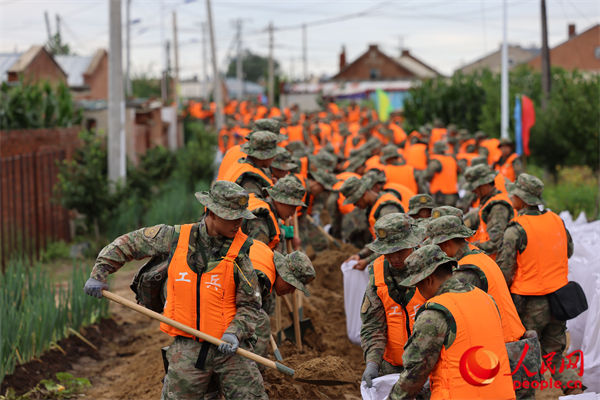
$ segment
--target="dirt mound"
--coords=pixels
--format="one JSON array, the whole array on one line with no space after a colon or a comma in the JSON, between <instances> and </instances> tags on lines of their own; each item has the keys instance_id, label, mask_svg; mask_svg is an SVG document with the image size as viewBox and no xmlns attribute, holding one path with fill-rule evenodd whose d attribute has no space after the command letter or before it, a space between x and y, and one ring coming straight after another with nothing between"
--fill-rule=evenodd
<instances>
[{"instance_id":1,"label":"dirt mound","mask_svg":"<svg viewBox=\"0 0 600 400\"><path fill-rule=\"evenodd\" d=\"M327 356L325 357L312 359L300 365L297 369L295 375L296 379L319 381L332 381L347 382L351 383L355 378L351 372L351 368L347 364L346 360L336 356Z\"/></svg>"}]
</instances>

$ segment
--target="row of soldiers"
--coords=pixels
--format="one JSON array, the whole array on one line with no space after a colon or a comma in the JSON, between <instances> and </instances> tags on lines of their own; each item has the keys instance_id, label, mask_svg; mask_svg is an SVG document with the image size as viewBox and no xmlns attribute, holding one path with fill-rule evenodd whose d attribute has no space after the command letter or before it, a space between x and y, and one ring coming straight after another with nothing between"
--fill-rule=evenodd
<instances>
[{"instance_id":1,"label":"row of soldiers","mask_svg":"<svg viewBox=\"0 0 600 400\"><path fill-rule=\"evenodd\" d=\"M329 216L329 233L364 248L352 258L357 260L357 268L369 267L372 279L363 303L363 344L367 365L365 381L389 371L406 371L411 388L399 382L394 392L411 397L423 376L427 377L436 363L423 375L426 366L404 368L402 349L407 342L420 346L423 340L410 340L417 309L440 291L419 288L420 281L407 281L406 273L427 270L437 277L456 269L459 255L498 255L498 262L506 259L501 272L491 258L485 260L511 280L486 276L487 270L476 263L471 282L461 278L462 291L469 292L478 286L494 295L487 287L506 287L501 304L511 304L516 295L524 298L513 317L511 342L527 341L538 342L519 325L526 314L532 314L544 352L559 351L556 363L564 349L564 323L550 321L545 304L537 304L527 290L507 295L512 279L519 276L519 258L527 247L527 236L540 233L513 221L518 206L525 216L554 215L547 212L534 213L537 203L519 203L506 192L508 182L490 168L490 164L514 181L520 170L510 142L499 143L493 156L482 143L484 138L469 138L454 128L426 127L403 137L396 120L384 125L377 122L374 113L354 105L343 111L328 104L327 111L309 115L289 115L287 127L280 118L255 120L241 142L227 147L220 164L217 179L209 192L196 195L207 211L197 224L147 227L122 236L101 251L85 291L100 298L108 275L133 258L156 257L168 265L168 276L163 285L164 314L222 339L226 344L216 347L191 339L187 334L164 325L160 329L176 338L165 355L169 364L163 388L163 398L185 398L210 391L211 378L218 377L218 385L226 398L266 396L256 365L233 354L240 344L265 355L270 333L269 314L272 310L272 289L281 296L298 288L308 293L305 286L316 274L305 252L324 250L331 239L321 225ZM445 213L454 215L440 221L459 227L469 245L452 253L435 242L430 219ZM524 174L517 179L516 186L542 192L539 180ZM459 171L469 194L459 199L457 193ZM463 216L463 211L447 205L461 205L459 200L468 201L464 210L478 210ZM427 240L433 243L416 251L414 265L407 256ZM448 324L446 334L454 327L451 312L442 316ZM295 120L303 119L301 134L292 133ZM566 270L566 252L554 269ZM404 326L389 316L404 315Z\"/></svg>"}]
</instances>

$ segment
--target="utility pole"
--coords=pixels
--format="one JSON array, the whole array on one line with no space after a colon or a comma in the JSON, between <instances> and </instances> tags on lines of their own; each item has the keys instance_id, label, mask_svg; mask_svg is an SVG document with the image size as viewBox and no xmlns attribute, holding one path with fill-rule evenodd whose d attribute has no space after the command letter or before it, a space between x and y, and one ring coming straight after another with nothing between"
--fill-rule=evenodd
<instances>
[{"instance_id":1,"label":"utility pole","mask_svg":"<svg viewBox=\"0 0 600 400\"><path fill-rule=\"evenodd\" d=\"M177 16L175 11L172 12L173 30L173 35L174 57L174 85L173 83L174 88L173 92L176 106L179 108L179 62L178 41L177 20Z\"/></svg>"},{"instance_id":2,"label":"utility pole","mask_svg":"<svg viewBox=\"0 0 600 400\"><path fill-rule=\"evenodd\" d=\"M170 76L171 70L170 49L170 45L171 45L169 40L165 40L165 54L167 55L166 62L165 76L164 81L165 79L166 95L166 100L168 103L171 93L172 95L171 90L169 87Z\"/></svg>"},{"instance_id":3,"label":"utility pole","mask_svg":"<svg viewBox=\"0 0 600 400\"><path fill-rule=\"evenodd\" d=\"M217 132L218 130L219 132L224 122L223 115L223 100L220 76L217 65L217 54L215 42L215 37L212 16L212 12L210 0L206 0L209 33L210 35L210 42L212 59L213 79L215 86L216 117L215 119Z\"/></svg>"},{"instance_id":4,"label":"utility pole","mask_svg":"<svg viewBox=\"0 0 600 400\"><path fill-rule=\"evenodd\" d=\"M272 22L270 22L268 27L269 37L269 48L268 71L268 100L269 106L273 107L275 103L274 94L274 62L273 58L274 44L274 37L273 33L274 30Z\"/></svg>"},{"instance_id":5,"label":"utility pole","mask_svg":"<svg viewBox=\"0 0 600 400\"><path fill-rule=\"evenodd\" d=\"M56 32L59 37L60 37L60 15L58 14L56 14Z\"/></svg>"},{"instance_id":6,"label":"utility pole","mask_svg":"<svg viewBox=\"0 0 600 400\"><path fill-rule=\"evenodd\" d=\"M509 138L508 127L509 118L508 111L509 102L508 101L508 62L507 39L507 5L506 0L503 0L503 39L501 53L501 126L501 138Z\"/></svg>"},{"instance_id":7,"label":"utility pole","mask_svg":"<svg viewBox=\"0 0 600 400\"><path fill-rule=\"evenodd\" d=\"M202 36L202 64L203 68L202 79L202 96L204 99L208 99L208 89L207 91L208 83L208 67L207 69L208 62L206 41L207 37L207 29L206 22L201 22Z\"/></svg>"},{"instance_id":8,"label":"utility pole","mask_svg":"<svg viewBox=\"0 0 600 400\"><path fill-rule=\"evenodd\" d=\"M124 182L126 178L126 153L125 132L124 128L125 124L125 114L123 84L122 57L122 30L121 7L121 0L109 0L109 88L108 111L108 177L110 182L115 183L118 181Z\"/></svg>"},{"instance_id":9,"label":"utility pole","mask_svg":"<svg viewBox=\"0 0 600 400\"><path fill-rule=\"evenodd\" d=\"M303 80L306 81L308 80L307 57L307 35L306 24L302 24L302 49L303 71Z\"/></svg>"},{"instance_id":10,"label":"utility pole","mask_svg":"<svg viewBox=\"0 0 600 400\"><path fill-rule=\"evenodd\" d=\"M126 36L127 36L126 43L126 70L125 89L127 97L131 96L132 92L131 82L130 75L130 53L131 25L130 10L131 4L131 0L127 0L126 7L126 31L127 29Z\"/></svg>"},{"instance_id":11,"label":"utility pole","mask_svg":"<svg viewBox=\"0 0 600 400\"><path fill-rule=\"evenodd\" d=\"M165 27L163 15L164 15L164 1L160 0L160 10L159 14L160 22L160 38L161 48L163 52L162 63L162 75L163 79L161 81L161 97L163 104L167 102L168 92L166 77L168 72L167 71L167 63L168 51L165 51L165 33Z\"/></svg>"},{"instance_id":12,"label":"utility pole","mask_svg":"<svg viewBox=\"0 0 600 400\"><path fill-rule=\"evenodd\" d=\"M236 75L238 86L238 94L240 101L244 96L243 70L242 65L242 19L236 19L237 39L237 45L236 68Z\"/></svg>"},{"instance_id":13,"label":"utility pole","mask_svg":"<svg viewBox=\"0 0 600 400\"><path fill-rule=\"evenodd\" d=\"M550 53L549 55L547 26L546 5L545 0L541 0L541 16L542 38L541 61L542 94L542 109L546 109L549 100L551 88Z\"/></svg>"},{"instance_id":14,"label":"utility pole","mask_svg":"<svg viewBox=\"0 0 600 400\"><path fill-rule=\"evenodd\" d=\"M52 38L51 27L50 28L49 16L47 11L45 11L44 14L46 27L48 39L48 42L51 42Z\"/></svg>"}]
</instances>

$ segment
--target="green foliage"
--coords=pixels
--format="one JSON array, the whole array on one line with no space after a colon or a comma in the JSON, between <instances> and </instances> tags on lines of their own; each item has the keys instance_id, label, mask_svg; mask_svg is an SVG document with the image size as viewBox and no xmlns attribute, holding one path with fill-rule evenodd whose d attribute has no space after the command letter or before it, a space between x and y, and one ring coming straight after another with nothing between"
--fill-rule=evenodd
<instances>
[{"instance_id":1,"label":"green foliage","mask_svg":"<svg viewBox=\"0 0 600 400\"><path fill-rule=\"evenodd\" d=\"M144 74L142 74L133 77L131 81L132 89L132 97L137 98L157 98L161 97L161 83L160 79L151 78Z\"/></svg>"},{"instance_id":2,"label":"green foliage","mask_svg":"<svg viewBox=\"0 0 600 400\"><path fill-rule=\"evenodd\" d=\"M47 82L32 84L27 84L21 81L18 85L10 85L4 81L0 87L0 130L21 129L32 129L62 127L67 127L80 124L82 118L80 110L76 110L68 87L62 83L55 88Z\"/></svg>"},{"instance_id":3,"label":"green foliage","mask_svg":"<svg viewBox=\"0 0 600 400\"><path fill-rule=\"evenodd\" d=\"M186 183L190 191L193 190L199 181L209 181L213 179L214 175L214 156L216 151L217 137L215 133L207 130L203 124L192 120L187 120L184 125L185 135L187 139L186 146L177 153L177 167L175 171L175 177L180 180Z\"/></svg>"},{"instance_id":4,"label":"green foliage","mask_svg":"<svg viewBox=\"0 0 600 400\"><path fill-rule=\"evenodd\" d=\"M530 147L532 154L531 160L555 174L558 166L584 164L594 169L598 169L598 154L600 123L597 112L600 108L600 75L585 75L577 71L568 71L558 68L552 68L552 90L547 110L541 110L541 74L525 66L520 66L510 72L509 85L510 129L514 131L514 120L513 115L515 96L521 94L531 98L535 106L536 122L531 131ZM501 116L500 101L500 75L485 70L468 75L457 73L450 78L441 77L425 81L419 86L410 90L410 96L405 103L406 126L409 130L416 129L423 124L439 117L444 123L453 123L472 132L482 130L492 137L499 137Z\"/></svg>"},{"instance_id":5,"label":"green foliage","mask_svg":"<svg viewBox=\"0 0 600 400\"><path fill-rule=\"evenodd\" d=\"M60 259L64 259L69 258L70 252L70 246L65 242L61 240L49 243L46 247L42 252L40 258L40 262L45 263L51 262Z\"/></svg>"},{"instance_id":6,"label":"green foliage","mask_svg":"<svg viewBox=\"0 0 600 400\"><path fill-rule=\"evenodd\" d=\"M242 67L244 80L258 83L266 81L268 77L268 58L247 51L243 56ZM228 66L226 76L229 77L236 77L236 58L233 58ZM278 62L274 59L274 74L278 76L280 67Z\"/></svg>"},{"instance_id":7,"label":"green foliage","mask_svg":"<svg viewBox=\"0 0 600 400\"><path fill-rule=\"evenodd\" d=\"M78 378L67 372L59 372L55 374L57 381L46 379L41 380L34 388L22 395L17 396L10 387L5 396L0 396L0 400L20 400L49 399L66 399L74 397L84 389L91 386L90 381L86 378Z\"/></svg>"},{"instance_id":8,"label":"green foliage","mask_svg":"<svg viewBox=\"0 0 600 400\"><path fill-rule=\"evenodd\" d=\"M67 55L71 54L70 46L66 43L63 43L61 34L58 32L47 41L46 46L47 51L54 55Z\"/></svg>"},{"instance_id":9,"label":"green foliage","mask_svg":"<svg viewBox=\"0 0 600 400\"><path fill-rule=\"evenodd\" d=\"M77 331L82 327L91 324L108 315L108 303L105 299L100 301L85 294L82 289L90 272L88 268L74 267L68 287L56 286L51 280L47 272L38 264L31 266L24 260L11 260L0 280L0 381L14 370L15 366L38 357L46 350L63 338L67 336L71 329Z\"/></svg>"}]
</instances>

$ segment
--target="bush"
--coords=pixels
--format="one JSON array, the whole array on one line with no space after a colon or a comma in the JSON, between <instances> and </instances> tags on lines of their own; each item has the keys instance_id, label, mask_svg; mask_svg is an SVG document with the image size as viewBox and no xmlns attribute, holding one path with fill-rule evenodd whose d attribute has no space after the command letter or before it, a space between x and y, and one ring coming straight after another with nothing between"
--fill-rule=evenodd
<instances>
[{"instance_id":1,"label":"bush","mask_svg":"<svg viewBox=\"0 0 600 400\"><path fill-rule=\"evenodd\" d=\"M49 243L46 247L41 253L40 260L42 263L46 263L51 262L58 259L65 259L69 258L70 254L70 246L65 242L61 240Z\"/></svg>"}]
</instances>

